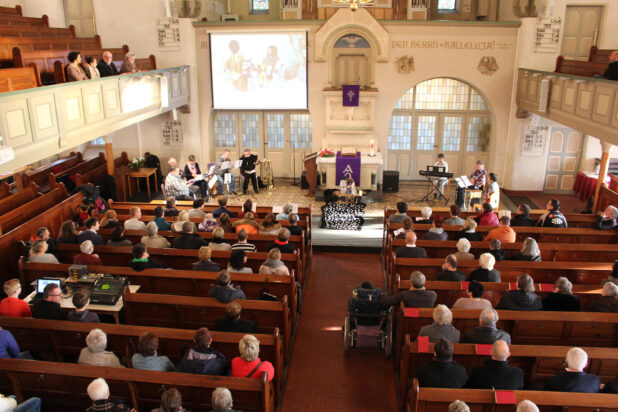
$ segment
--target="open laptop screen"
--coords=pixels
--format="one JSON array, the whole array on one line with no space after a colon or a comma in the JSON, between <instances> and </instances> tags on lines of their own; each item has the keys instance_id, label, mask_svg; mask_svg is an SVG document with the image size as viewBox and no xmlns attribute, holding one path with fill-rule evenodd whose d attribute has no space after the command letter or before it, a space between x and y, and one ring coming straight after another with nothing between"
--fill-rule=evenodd
<instances>
[{"instance_id":1,"label":"open laptop screen","mask_svg":"<svg viewBox=\"0 0 618 412\"><path fill-rule=\"evenodd\" d=\"M59 279L53 279L41 278L37 280L37 293L43 293L45 288L48 284L53 283L57 284L59 288L61 285L61 280Z\"/></svg>"}]
</instances>

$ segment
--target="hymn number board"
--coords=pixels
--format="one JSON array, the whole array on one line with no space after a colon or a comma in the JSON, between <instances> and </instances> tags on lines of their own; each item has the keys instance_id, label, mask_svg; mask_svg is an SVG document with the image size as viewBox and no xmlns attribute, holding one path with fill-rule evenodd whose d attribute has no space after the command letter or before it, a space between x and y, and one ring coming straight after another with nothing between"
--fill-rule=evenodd
<instances>
[{"instance_id":1,"label":"hymn number board","mask_svg":"<svg viewBox=\"0 0 618 412\"><path fill-rule=\"evenodd\" d=\"M178 144L182 144L183 141L182 126L180 121L162 121L161 124L162 140L164 145Z\"/></svg>"},{"instance_id":2,"label":"hymn number board","mask_svg":"<svg viewBox=\"0 0 618 412\"><path fill-rule=\"evenodd\" d=\"M535 52L551 53L555 53L559 52L559 48L561 28L561 17L555 17L553 18L539 18L537 24L535 44Z\"/></svg>"},{"instance_id":3,"label":"hymn number board","mask_svg":"<svg viewBox=\"0 0 618 412\"><path fill-rule=\"evenodd\" d=\"M548 126L544 125L528 125L526 127L521 146L521 155L529 155L533 156L538 155L543 155L544 151L544 142L547 136Z\"/></svg>"},{"instance_id":4,"label":"hymn number board","mask_svg":"<svg viewBox=\"0 0 618 412\"><path fill-rule=\"evenodd\" d=\"M173 50L178 51L181 49L180 42L180 37L179 20L176 18L160 18L158 21L158 44L160 50Z\"/></svg>"}]
</instances>

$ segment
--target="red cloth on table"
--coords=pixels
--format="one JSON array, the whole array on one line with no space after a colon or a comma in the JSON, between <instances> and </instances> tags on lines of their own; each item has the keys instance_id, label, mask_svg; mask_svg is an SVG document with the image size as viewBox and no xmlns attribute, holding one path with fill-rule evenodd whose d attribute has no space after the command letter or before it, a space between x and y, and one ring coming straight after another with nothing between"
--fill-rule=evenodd
<instances>
[{"instance_id":1,"label":"red cloth on table","mask_svg":"<svg viewBox=\"0 0 618 412\"><path fill-rule=\"evenodd\" d=\"M574 184L573 189L576 194L579 194L580 200L584 201L592 197L595 192L598 179L597 177L588 176L583 172L579 172L577 176ZM607 175L606 183L609 184L611 179Z\"/></svg>"}]
</instances>

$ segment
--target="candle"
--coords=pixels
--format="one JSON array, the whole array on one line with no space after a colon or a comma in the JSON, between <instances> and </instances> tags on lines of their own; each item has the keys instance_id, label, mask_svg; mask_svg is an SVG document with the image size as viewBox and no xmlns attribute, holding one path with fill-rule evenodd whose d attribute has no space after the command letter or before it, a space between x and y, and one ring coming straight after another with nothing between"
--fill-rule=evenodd
<instances>
[{"instance_id":1,"label":"candle","mask_svg":"<svg viewBox=\"0 0 618 412\"><path fill-rule=\"evenodd\" d=\"M370 141L370 151L369 156L375 156L375 148L374 146L375 142L372 138Z\"/></svg>"}]
</instances>

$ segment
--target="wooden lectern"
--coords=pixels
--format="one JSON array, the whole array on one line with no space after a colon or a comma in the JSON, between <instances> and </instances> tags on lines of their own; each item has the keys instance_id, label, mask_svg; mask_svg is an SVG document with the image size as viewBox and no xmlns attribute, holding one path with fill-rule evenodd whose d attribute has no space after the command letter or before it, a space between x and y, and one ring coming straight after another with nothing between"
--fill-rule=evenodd
<instances>
[{"instance_id":1,"label":"wooden lectern","mask_svg":"<svg viewBox=\"0 0 618 412\"><path fill-rule=\"evenodd\" d=\"M307 181L309 186L309 190L306 196L311 197L315 197L316 191L317 169L317 165L316 161L319 153L315 152L304 157L304 162L305 170L307 171L306 176Z\"/></svg>"}]
</instances>

